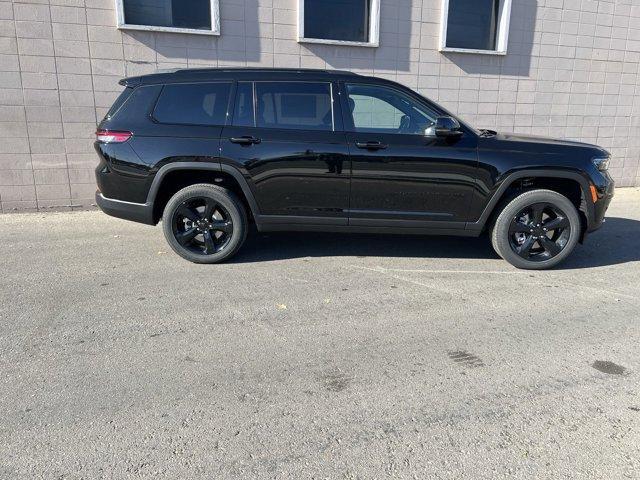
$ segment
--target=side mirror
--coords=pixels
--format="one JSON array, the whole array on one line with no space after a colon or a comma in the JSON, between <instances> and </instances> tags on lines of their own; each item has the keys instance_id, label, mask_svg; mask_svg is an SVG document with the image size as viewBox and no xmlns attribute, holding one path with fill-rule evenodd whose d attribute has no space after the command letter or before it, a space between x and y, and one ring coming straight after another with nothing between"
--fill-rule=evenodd
<instances>
[{"instance_id":1,"label":"side mirror","mask_svg":"<svg viewBox=\"0 0 640 480\"><path fill-rule=\"evenodd\" d=\"M447 116L442 116L437 118L436 123L430 127L424 133L429 136L435 136L441 138L458 138L463 135L460 124L455 118Z\"/></svg>"}]
</instances>

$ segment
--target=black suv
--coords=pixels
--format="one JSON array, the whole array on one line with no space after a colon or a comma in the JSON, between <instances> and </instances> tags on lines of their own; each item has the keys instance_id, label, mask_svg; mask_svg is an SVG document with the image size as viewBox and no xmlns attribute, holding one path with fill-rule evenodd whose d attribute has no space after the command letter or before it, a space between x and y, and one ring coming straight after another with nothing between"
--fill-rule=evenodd
<instances>
[{"instance_id":1,"label":"black suv","mask_svg":"<svg viewBox=\"0 0 640 480\"><path fill-rule=\"evenodd\" d=\"M99 156L96 201L106 214L152 225L162 220L166 240L180 256L197 263L215 263L229 258L241 248L251 222L260 231L330 231L477 236L487 230L497 254L518 268L549 269L567 257L585 234L600 227L613 194L613 182L607 172L610 154L597 146L567 141L476 130L426 98L392 81L335 70L239 69L187 69L123 79L124 90L99 126L95 146Z\"/></svg>"}]
</instances>

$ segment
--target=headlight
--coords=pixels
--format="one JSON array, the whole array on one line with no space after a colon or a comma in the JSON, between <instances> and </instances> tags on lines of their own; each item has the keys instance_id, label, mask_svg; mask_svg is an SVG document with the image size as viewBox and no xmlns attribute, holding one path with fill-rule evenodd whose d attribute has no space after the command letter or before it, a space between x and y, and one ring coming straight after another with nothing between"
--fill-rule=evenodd
<instances>
[{"instance_id":1,"label":"headlight","mask_svg":"<svg viewBox=\"0 0 640 480\"><path fill-rule=\"evenodd\" d=\"M605 157L607 158L595 158L592 160L595 166L601 171L606 171L608 170L610 161L610 157Z\"/></svg>"}]
</instances>

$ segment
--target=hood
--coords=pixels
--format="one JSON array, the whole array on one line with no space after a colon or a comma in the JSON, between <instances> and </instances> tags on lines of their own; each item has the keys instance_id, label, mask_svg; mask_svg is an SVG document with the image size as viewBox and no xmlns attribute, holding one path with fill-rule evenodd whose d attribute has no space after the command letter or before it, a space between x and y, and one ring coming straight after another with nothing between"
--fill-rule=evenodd
<instances>
[{"instance_id":1,"label":"hood","mask_svg":"<svg viewBox=\"0 0 640 480\"><path fill-rule=\"evenodd\" d=\"M495 135L481 137L489 143L499 144L502 148L514 150L528 150L532 149L548 153L556 153L560 150L571 148L573 149L578 148L591 151L593 155L598 155L609 156L609 152L596 145L576 141L552 138L531 135L511 133L491 132ZM484 132L490 132L485 129Z\"/></svg>"}]
</instances>

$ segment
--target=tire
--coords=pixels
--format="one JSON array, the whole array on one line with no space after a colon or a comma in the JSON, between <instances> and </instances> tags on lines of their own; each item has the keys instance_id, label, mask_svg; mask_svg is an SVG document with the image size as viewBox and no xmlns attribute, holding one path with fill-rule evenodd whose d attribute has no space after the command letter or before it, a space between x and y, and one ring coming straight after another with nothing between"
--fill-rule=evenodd
<instances>
[{"instance_id":1,"label":"tire","mask_svg":"<svg viewBox=\"0 0 640 480\"><path fill-rule=\"evenodd\" d=\"M567 258L576 246L581 234L581 220L575 205L566 197L554 191L538 189L525 192L509 202L498 215L491 232L491 241L494 249L502 258L514 266L521 269L540 270L552 268Z\"/></svg>"},{"instance_id":2,"label":"tire","mask_svg":"<svg viewBox=\"0 0 640 480\"><path fill-rule=\"evenodd\" d=\"M247 215L243 204L234 193L224 188L209 184L194 184L179 191L168 201L163 214L163 230L167 242L178 255L194 263L207 264L219 263L228 259L236 253L245 241L248 229Z\"/></svg>"}]
</instances>

